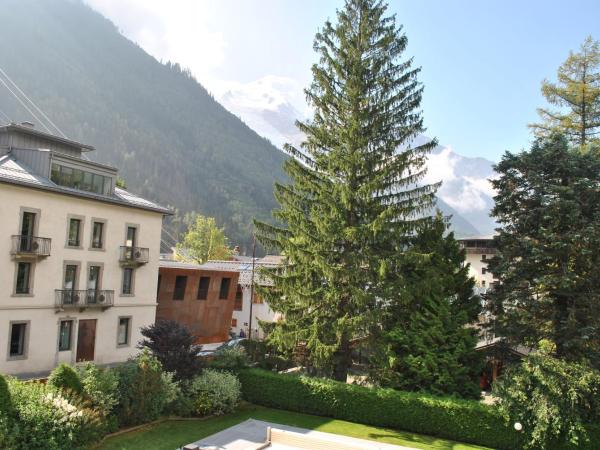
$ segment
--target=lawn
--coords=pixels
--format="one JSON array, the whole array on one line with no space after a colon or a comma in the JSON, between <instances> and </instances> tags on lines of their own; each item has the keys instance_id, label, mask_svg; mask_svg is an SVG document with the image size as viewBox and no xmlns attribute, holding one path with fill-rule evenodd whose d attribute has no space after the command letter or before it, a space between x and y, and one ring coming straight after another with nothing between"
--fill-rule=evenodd
<instances>
[{"instance_id":1,"label":"lawn","mask_svg":"<svg viewBox=\"0 0 600 450\"><path fill-rule=\"evenodd\" d=\"M110 438L105 441L99 446L98 450L174 450L180 446L190 443L251 418L326 432L387 443L422 449L449 450L484 450L484 447L460 443L412 433L363 425L344 421L245 404L235 413L225 416L193 421L169 421L135 431Z\"/></svg>"}]
</instances>

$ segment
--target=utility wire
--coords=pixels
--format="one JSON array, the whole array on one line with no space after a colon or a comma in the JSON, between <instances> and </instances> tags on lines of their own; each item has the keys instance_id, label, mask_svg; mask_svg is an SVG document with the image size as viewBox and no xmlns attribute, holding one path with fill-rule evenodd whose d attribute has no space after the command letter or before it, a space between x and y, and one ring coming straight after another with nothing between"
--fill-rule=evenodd
<instances>
[{"instance_id":1,"label":"utility wire","mask_svg":"<svg viewBox=\"0 0 600 450\"><path fill-rule=\"evenodd\" d=\"M11 121L10 117L0 109L0 114L6 118L6 122L8 125Z\"/></svg>"},{"instance_id":2,"label":"utility wire","mask_svg":"<svg viewBox=\"0 0 600 450\"><path fill-rule=\"evenodd\" d=\"M0 66L0 71L6 78L17 90L27 100L59 133L65 138L68 138L57 125L53 123L51 119L27 96Z\"/></svg>"},{"instance_id":3,"label":"utility wire","mask_svg":"<svg viewBox=\"0 0 600 450\"><path fill-rule=\"evenodd\" d=\"M0 78L0 81L9 91L19 102L32 116L36 120L51 134L52 134L51 130L45 125L43 121L42 121L29 108L14 91L10 88L2 78Z\"/></svg>"}]
</instances>

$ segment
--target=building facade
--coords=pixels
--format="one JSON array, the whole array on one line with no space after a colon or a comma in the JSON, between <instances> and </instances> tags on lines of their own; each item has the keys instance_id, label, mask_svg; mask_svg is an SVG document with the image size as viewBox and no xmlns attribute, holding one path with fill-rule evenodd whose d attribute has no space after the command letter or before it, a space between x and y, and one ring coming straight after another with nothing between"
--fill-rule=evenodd
<instances>
[{"instance_id":1,"label":"building facade","mask_svg":"<svg viewBox=\"0 0 600 450\"><path fill-rule=\"evenodd\" d=\"M202 265L166 260L161 260L159 270L158 293L158 305L156 313L156 320L172 320L184 325L196 336L196 343L204 344L228 341L230 331L239 273L231 267L219 268L206 267Z\"/></svg>"},{"instance_id":2,"label":"building facade","mask_svg":"<svg viewBox=\"0 0 600 450\"><path fill-rule=\"evenodd\" d=\"M117 187L117 169L92 162L84 155L94 147L37 131L30 126L12 125L0 128L0 257L0 276L0 372L26 377L44 375L58 364L91 361L100 364L110 364L124 361L137 352L136 345L141 338L140 328L154 322L156 309L156 287L162 219L168 210Z\"/></svg>"},{"instance_id":3,"label":"building facade","mask_svg":"<svg viewBox=\"0 0 600 450\"><path fill-rule=\"evenodd\" d=\"M269 305L260 295L252 286L271 286L272 282L268 277L263 275L261 271L262 268L275 268L280 266L282 262L282 256L268 255L262 258L255 258L254 267L254 283L252 275L252 257L236 256L234 260L228 261L209 261L203 266L214 269L221 269L230 268L237 271L239 275L231 324L231 329L236 335L250 337L250 322L252 322L252 338L264 339L265 335L258 323L262 322L276 322L281 316L272 310Z\"/></svg>"},{"instance_id":4,"label":"building facade","mask_svg":"<svg viewBox=\"0 0 600 450\"><path fill-rule=\"evenodd\" d=\"M478 293L484 293L493 286L496 281L492 274L488 269L488 261L496 255L496 248L492 236L475 236L458 240L460 244L466 251L466 261L470 266L469 275L475 279L476 287Z\"/></svg>"}]
</instances>

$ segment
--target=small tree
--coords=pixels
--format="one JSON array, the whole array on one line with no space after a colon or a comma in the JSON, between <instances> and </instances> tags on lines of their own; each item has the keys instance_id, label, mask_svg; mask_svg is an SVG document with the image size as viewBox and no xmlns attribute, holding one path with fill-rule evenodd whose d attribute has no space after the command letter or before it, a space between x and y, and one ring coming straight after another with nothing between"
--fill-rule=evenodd
<instances>
[{"instance_id":1,"label":"small tree","mask_svg":"<svg viewBox=\"0 0 600 450\"><path fill-rule=\"evenodd\" d=\"M141 329L141 333L145 338L139 343L138 348L147 348L161 363L164 370L168 372L174 372L177 380L189 379L199 374L201 370L201 364L197 355L202 347L194 343L195 338L185 326L170 320L160 320L155 323Z\"/></svg>"},{"instance_id":2,"label":"small tree","mask_svg":"<svg viewBox=\"0 0 600 450\"><path fill-rule=\"evenodd\" d=\"M547 354L542 353L537 355L531 355L519 366L506 373L494 387L494 394L500 398L500 408L506 420L510 423L522 423L526 449L563 448L569 444L580 445L588 440L585 424L591 423L598 418L597 404L593 404L600 394L600 374L586 366L555 359Z\"/></svg>"},{"instance_id":3,"label":"small tree","mask_svg":"<svg viewBox=\"0 0 600 450\"><path fill-rule=\"evenodd\" d=\"M200 264L212 259L228 259L231 255L231 251L228 247L228 240L222 228L217 227L215 219L197 214L185 217L188 224L188 230L183 236L182 242L177 244L177 256L180 260L199 263Z\"/></svg>"},{"instance_id":4,"label":"small tree","mask_svg":"<svg viewBox=\"0 0 600 450\"><path fill-rule=\"evenodd\" d=\"M460 248L452 233L444 236L448 225L439 214L426 225L415 239L412 249L408 252L413 258L402 257L393 271L402 274L400 282L396 284L396 298L383 308L385 312L381 331L372 333L376 339L375 352L370 361L370 378L378 384L402 390L419 391L472 398L479 398L480 390L477 382L482 366L481 358L475 351L478 330L467 325L475 322L481 309L479 296L473 294L474 280L468 276L468 266L464 264L465 250Z\"/></svg>"}]
</instances>

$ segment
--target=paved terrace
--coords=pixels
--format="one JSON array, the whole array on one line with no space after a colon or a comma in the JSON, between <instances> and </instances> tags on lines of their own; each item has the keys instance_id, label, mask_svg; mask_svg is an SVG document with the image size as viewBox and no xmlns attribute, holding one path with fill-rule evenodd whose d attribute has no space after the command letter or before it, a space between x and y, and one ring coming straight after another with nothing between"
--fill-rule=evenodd
<instances>
[{"instance_id":1,"label":"paved terrace","mask_svg":"<svg viewBox=\"0 0 600 450\"><path fill-rule=\"evenodd\" d=\"M187 448L194 448L193 444L200 449L204 448L230 450L252 450L269 449L290 450L302 448L320 449L383 450L415 450L415 449L350 437L300 428L252 419L249 419L239 424L195 442ZM277 442L266 444L267 438L267 431L269 427L276 430L282 430L300 434L304 437L316 440L314 444L309 447L303 446L295 446L290 439L280 438L281 443ZM272 440L276 441L274 433ZM278 433L281 435L286 433Z\"/></svg>"}]
</instances>

